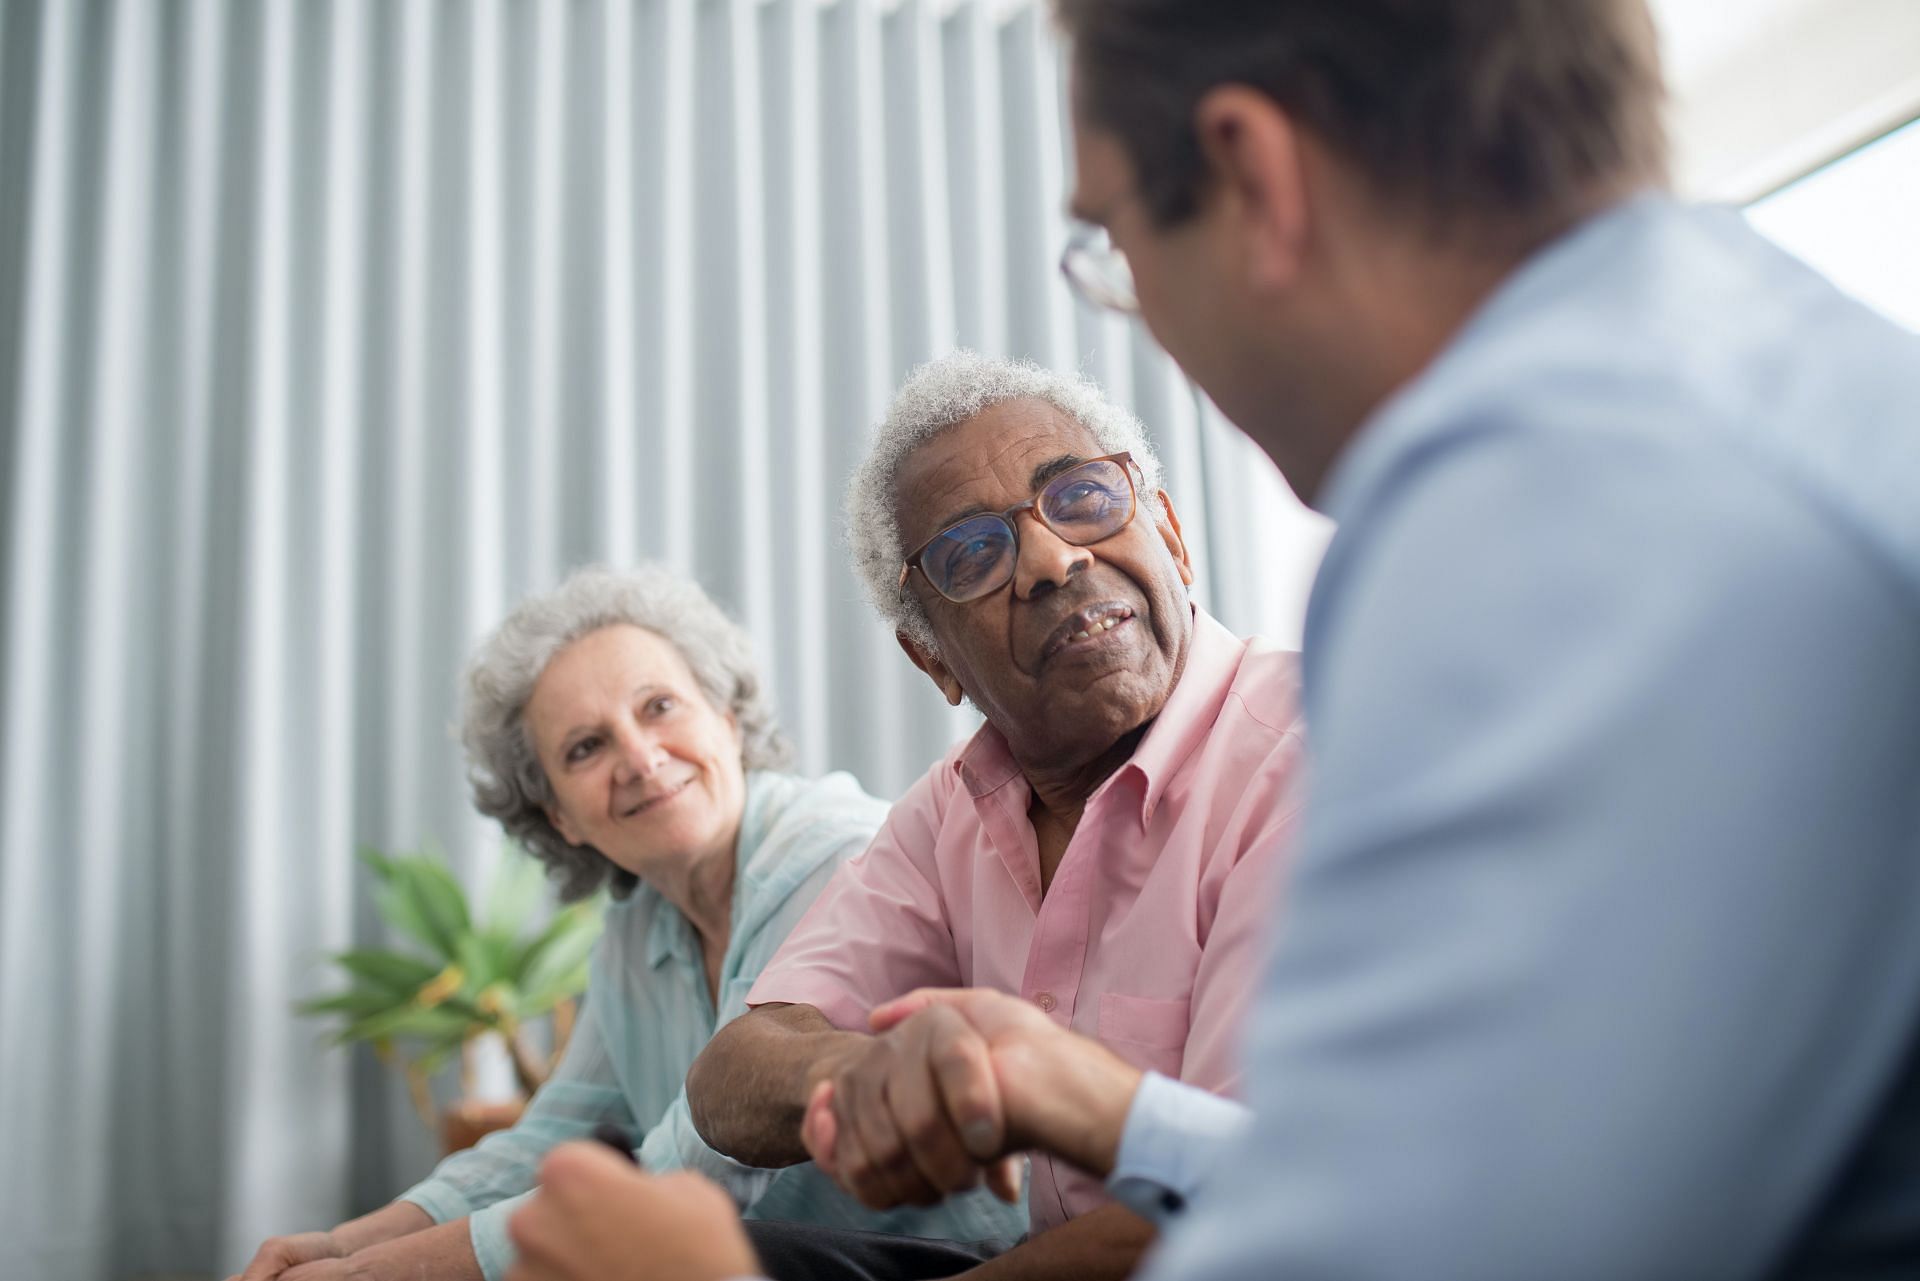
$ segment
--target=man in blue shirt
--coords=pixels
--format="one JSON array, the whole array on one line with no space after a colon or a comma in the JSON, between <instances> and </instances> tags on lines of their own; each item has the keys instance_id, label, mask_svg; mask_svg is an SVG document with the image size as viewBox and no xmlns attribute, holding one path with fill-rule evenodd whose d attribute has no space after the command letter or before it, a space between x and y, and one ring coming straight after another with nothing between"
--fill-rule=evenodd
<instances>
[{"instance_id":1,"label":"man in blue shirt","mask_svg":"<svg viewBox=\"0 0 1920 1281\"><path fill-rule=\"evenodd\" d=\"M1315 506L1340 522L1309 606L1304 687L1315 789L1277 946L1248 1032L1249 1131L1232 1146L1156 1077L1037 1101L1008 1089L986 1128L1001 1146L1068 1141L1173 1212L1152 1281L1275 1278L1858 1278L1920 1275L1920 345L1757 237L1735 213L1685 208L1666 196L1652 27L1638 0L1060 0L1073 55L1079 215L1098 226L1069 250L1070 274L1101 300L1129 306ZM1092 1052L1029 1018L960 997L994 1064L1073 1064ZM574 1153L557 1163L554 1210L591 1204L614 1187ZM628 1205L686 1193L629 1184Z\"/></svg>"}]
</instances>

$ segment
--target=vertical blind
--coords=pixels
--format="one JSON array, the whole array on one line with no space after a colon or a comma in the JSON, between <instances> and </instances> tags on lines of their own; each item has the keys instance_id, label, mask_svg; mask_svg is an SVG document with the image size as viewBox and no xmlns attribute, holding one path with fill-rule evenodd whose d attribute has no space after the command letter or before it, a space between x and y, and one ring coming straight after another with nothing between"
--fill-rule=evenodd
<instances>
[{"instance_id":1,"label":"vertical blind","mask_svg":"<svg viewBox=\"0 0 1920 1281\"><path fill-rule=\"evenodd\" d=\"M1088 371L1143 415L1165 455L1210 608L1234 627L1292 640L1325 532L1135 326L1076 305L1055 271L1069 170L1059 49L1035 6L755 0L11 0L0 8L0 1062L0 1274L58 1281L225 1272L269 1233L319 1227L380 1203L426 1169L434 1153L397 1084L368 1058L326 1048L288 1006L323 984L322 953L380 937L352 849L439 841L470 883L498 856L499 837L469 813L451 729L464 654L513 601L582 563L657 559L696 576L749 627L804 769L846 768L893 796L974 722L945 706L862 605L839 527L840 486L904 371L958 344Z\"/></svg>"}]
</instances>

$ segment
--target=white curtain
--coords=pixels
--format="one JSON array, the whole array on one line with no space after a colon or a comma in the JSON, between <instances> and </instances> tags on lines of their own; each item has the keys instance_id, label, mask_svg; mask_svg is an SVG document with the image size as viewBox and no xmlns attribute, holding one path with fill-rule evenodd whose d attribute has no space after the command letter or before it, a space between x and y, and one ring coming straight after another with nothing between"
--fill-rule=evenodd
<instances>
[{"instance_id":1,"label":"white curtain","mask_svg":"<svg viewBox=\"0 0 1920 1281\"><path fill-rule=\"evenodd\" d=\"M694 574L750 626L805 769L847 768L894 795L971 722L943 705L863 607L837 529L840 485L903 371L957 343L1088 370L1143 414L1165 452L1210 607L1233 626L1296 640L1305 589L1327 532L1293 503L1259 455L1214 418L1140 330L1075 305L1055 271L1068 166L1058 52L1041 11L1002 3L879 6L869 0L121 0L9 0L0 7L0 1050L0 1276L54 1281L225 1272L267 1233L325 1225L379 1203L428 1167L433 1151L395 1083L367 1058L325 1048L288 1005L324 985L323 952L380 937L351 851L439 840L470 882L497 856L497 837L469 814L450 727L462 656L511 602L582 562L657 558Z\"/></svg>"}]
</instances>

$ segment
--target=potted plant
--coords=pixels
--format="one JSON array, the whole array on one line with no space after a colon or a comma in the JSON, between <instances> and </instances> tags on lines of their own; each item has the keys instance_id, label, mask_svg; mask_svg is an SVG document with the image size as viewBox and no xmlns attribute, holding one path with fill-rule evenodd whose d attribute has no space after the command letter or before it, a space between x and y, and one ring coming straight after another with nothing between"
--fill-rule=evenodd
<instances>
[{"instance_id":1,"label":"potted plant","mask_svg":"<svg viewBox=\"0 0 1920 1281\"><path fill-rule=\"evenodd\" d=\"M344 1022L332 1038L336 1044L369 1043L381 1060L403 1071L416 1110L430 1128L438 1125L446 1152L456 1151L517 1120L525 1100L547 1079L571 1030L578 995L586 988L589 953L601 929L600 907L592 901L561 908L536 929L535 912L544 899L542 876L535 861L511 850L499 861L489 885L485 910L475 916L459 883L441 859L429 854L386 854L366 848L359 855L375 876L377 909L390 928L420 946L415 950L353 949L330 957L351 979L345 991L302 1002L295 1008L304 1015L336 1016ZM522 1097L514 1103L484 1104L472 1100L474 1043L491 1034L506 1046ZM429 1079L457 1057L461 1068L462 1098L436 1116ZM529 1025L552 1018L551 1051L542 1054L529 1034Z\"/></svg>"}]
</instances>

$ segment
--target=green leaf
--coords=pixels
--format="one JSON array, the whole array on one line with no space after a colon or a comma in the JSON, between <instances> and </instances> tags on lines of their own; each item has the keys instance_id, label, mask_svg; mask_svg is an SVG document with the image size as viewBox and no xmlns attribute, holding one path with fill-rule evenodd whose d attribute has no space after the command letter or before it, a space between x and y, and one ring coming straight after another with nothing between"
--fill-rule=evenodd
<instances>
[{"instance_id":1,"label":"green leaf","mask_svg":"<svg viewBox=\"0 0 1920 1281\"><path fill-rule=\"evenodd\" d=\"M331 959L355 976L402 999L411 998L416 991L440 972L441 967L423 959L383 950L357 949L337 954Z\"/></svg>"},{"instance_id":2,"label":"green leaf","mask_svg":"<svg viewBox=\"0 0 1920 1281\"><path fill-rule=\"evenodd\" d=\"M520 1018L532 1018L544 1013L561 999L578 995L587 989L591 966L583 962L573 969L555 974L540 988L527 990L519 1008Z\"/></svg>"},{"instance_id":3,"label":"green leaf","mask_svg":"<svg viewBox=\"0 0 1920 1281\"><path fill-rule=\"evenodd\" d=\"M393 873L393 858L377 848L369 845L363 845L357 848L357 856L382 879L389 879Z\"/></svg>"},{"instance_id":4,"label":"green leaf","mask_svg":"<svg viewBox=\"0 0 1920 1281\"><path fill-rule=\"evenodd\" d=\"M578 906L564 910L535 945L530 958L518 978L517 986L529 993L543 992L553 986L557 980L585 964L600 934L602 923L597 913L582 913Z\"/></svg>"},{"instance_id":5,"label":"green leaf","mask_svg":"<svg viewBox=\"0 0 1920 1281\"><path fill-rule=\"evenodd\" d=\"M335 995L311 999L297 1003L294 1008L297 1013L308 1016L341 1013L357 1019L392 1008L396 1005L395 999L388 991L365 988L356 988Z\"/></svg>"},{"instance_id":6,"label":"green leaf","mask_svg":"<svg viewBox=\"0 0 1920 1281\"><path fill-rule=\"evenodd\" d=\"M437 930L422 911L409 883L397 875L375 891L375 901L381 917L393 928L419 942L446 960L453 960L451 952L445 948Z\"/></svg>"},{"instance_id":7,"label":"green leaf","mask_svg":"<svg viewBox=\"0 0 1920 1281\"><path fill-rule=\"evenodd\" d=\"M443 1006L424 1008L409 1005L377 1013L355 1021L340 1032L337 1039L343 1043L397 1037L442 1037L462 1033L472 1025L472 1020L461 1011Z\"/></svg>"},{"instance_id":8,"label":"green leaf","mask_svg":"<svg viewBox=\"0 0 1920 1281\"><path fill-rule=\"evenodd\" d=\"M448 1011L459 1014L465 1022L469 1031L475 1032L489 1030L494 1026L495 1019L482 1010L474 1001L462 996L454 996L432 1008Z\"/></svg>"},{"instance_id":9,"label":"green leaf","mask_svg":"<svg viewBox=\"0 0 1920 1281\"><path fill-rule=\"evenodd\" d=\"M457 959L464 974L463 991L478 994L497 979L498 964L495 952L483 937L469 933L459 938L456 949Z\"/></svg>"},{"instance_id":10,"label":"green leaf","mask_svg":"<svg viewBox=\"0 0 1920 1281\"><path fill-rule=\"evenodd\" d=\"M587 930L596 938L603 924L603 905L596 899L569 905L558 909L547 923L542 932L527 948L522 964L530 966L538 960L547 949L579 930Z\"/></svg>"},{"instance_id":11,"label":"green leaf","mask_svg":"<svg viewBox=\"0 0 1920 1281\"><path fill-rule=\"evenodd\" d=\"M502 1008L516 1020L527 1017L524 1007L524 1001L522 991L510 981L502 980L492 986L492 990L495 994Z\"/></svg>"},{"instance_id":12,"label":"green leaf","mask_svg":"<svg viewBox=\"0 0 1920 1281\"><path fill-rule=\"evenodd\" d=\"M405 874L410 877L414 895L422 914L437 937L444 955L456 956L459 939L470 931L471 925L464 890L443 863L425 856L406 860Z\"/></svg>"},{"instance_id":13,"label":"green leaf","mask_svg":"<svg viewBox=\"0 0 1920 1281\"><path fill-rule=\"evenodd\" d=\"M511 938L517 938L526 928L532 913L545 898L545 879L542 865L509 841L492 870L482 919L489 931L497 931Z\"/></svg>"}]
</instances>

